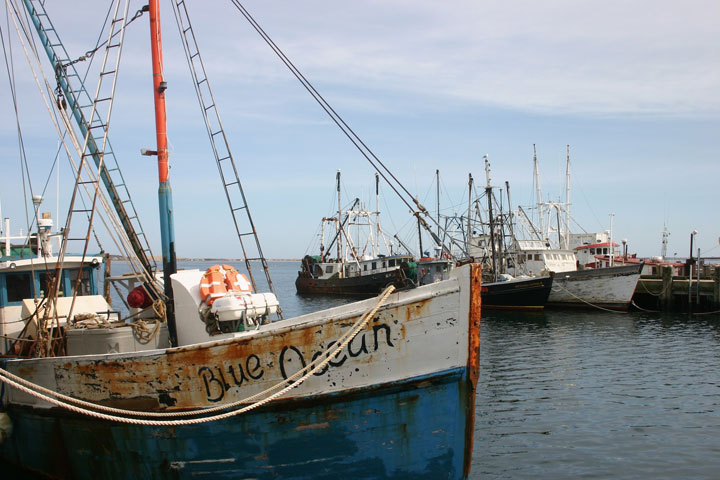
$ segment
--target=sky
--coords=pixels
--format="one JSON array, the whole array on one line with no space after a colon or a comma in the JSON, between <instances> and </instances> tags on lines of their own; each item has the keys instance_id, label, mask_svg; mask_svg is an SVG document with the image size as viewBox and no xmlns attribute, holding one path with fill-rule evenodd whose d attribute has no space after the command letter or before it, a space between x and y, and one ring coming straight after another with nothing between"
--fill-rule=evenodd
<instances>
[{"instance_id":1,"label":"sky","mask_svg":"<svg viewBox=\"0 0 720 480\"><path fill-rule=\"evenodd\" d=\"M462 1L396 0L344 2L313 0L303 2L246 0L243 5L303 74L413 195L435 214L435 171L439 169L441 214L465 213L469 172L480 185L485 182L483 155L489 155L492 185L510 184L513 205L529 206L534 203L533 144L537 148L543 200L563 199L567 145L572 162L571 205L574 223L589 233L612 229L614 240L627 239L629 251L642 256L660 255L663 228L669 230L668 256L688 256L691 232L695 230L694 245L704 255L720 257L719 175L720 81L720 3L710 0L666 1ZM374 171L230 2L190 2L190 17L265 257L300 258L316 243L320 219L335 211L335 173L341 169L343 204L357 196L374 208ZM169 2L162 2L165 74L177 256L242 258ZM5 48L0 99L0 143L2 216L11 218L13 231L27 228L21 162L9 77L13 79L33 194L49 180L42 209L64 222L73 185L66 157L60 161L60 195L56 194L57 171L51 169L59 141L39 94L11 21L6 13L0 21ZM140 156L140 148L155 148L148 18L146 14L127 27L109 136L154 252L161 253L157 201L157 171L153 157ZM61 5L47 5L54 24L71 57L77 58L95 46L109 2L80 1L72 11ZM382 186L381 221L385 230L414 245L415 227L410 213L387 186ZM130 2L130 12L136 12L144 2Z\"/></svg>"}]
</instances>

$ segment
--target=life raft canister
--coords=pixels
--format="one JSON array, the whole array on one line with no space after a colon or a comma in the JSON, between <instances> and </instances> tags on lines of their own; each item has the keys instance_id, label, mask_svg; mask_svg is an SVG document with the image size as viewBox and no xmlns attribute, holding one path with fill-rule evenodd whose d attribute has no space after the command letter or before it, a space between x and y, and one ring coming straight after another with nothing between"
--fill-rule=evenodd
<instances>
[{"instance_id":1,"label":"life raft canister","mask_svg":"<svg viewBox=\"0 0 720 480\"><path fill-rule=\"evenodd\" d=\"M200 284L200 295L202 300L207 306L211 306L216 299L223 297L229 293L246 294L252 293L252 287L249 281L245 275L238 272L235 268L230 265L222 264L224 265L214 265L207 269L202 278Z\"/></svg>"}]
</instances>

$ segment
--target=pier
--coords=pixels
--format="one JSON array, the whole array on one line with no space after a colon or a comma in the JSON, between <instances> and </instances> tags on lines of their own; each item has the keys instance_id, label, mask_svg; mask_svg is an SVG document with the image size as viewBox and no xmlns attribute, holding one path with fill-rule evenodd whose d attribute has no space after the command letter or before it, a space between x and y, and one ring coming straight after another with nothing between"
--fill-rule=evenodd
<instances>
[{"instance_id":1,"label":"pier","mask_svg":"<svg viewBox=\"0 0 720 480\"><path fill-rule=\"evenodd\" d=\"M640 308L668 311L711 312L720 311L720 265L701 265L693 270L690 276L683 276L673 275L673 267L667 266L659 268L658 274L641 276L633 297L633 303Z\"/></svg>"}]
</instances>

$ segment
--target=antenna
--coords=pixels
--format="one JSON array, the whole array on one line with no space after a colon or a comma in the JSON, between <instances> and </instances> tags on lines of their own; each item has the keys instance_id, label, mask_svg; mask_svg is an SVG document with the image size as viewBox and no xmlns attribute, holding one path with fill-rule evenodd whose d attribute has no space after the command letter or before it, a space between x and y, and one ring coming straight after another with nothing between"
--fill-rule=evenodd
<instances>
[{"instance_id":1,"label":"antenna","mask_svg":"<svg viewBox=\"0 0 720 480\"><path fill-rule=\"evenodd\" d=\"M570 210L571 206L570 201L571 185L570 162L569 145L567 145L566 173L566 184L565 207L566 208L565 215L565 229L566 229L564 237L565 241L565 250L570 248L569 238L570 234L570 225L571 219Z\"/></svg>"},{"instance_id":2,"label":"antenna","mask_svg":"<svg viewBox=\"0 0 720 480\"><path fill-rule=\"evenodd\" d=\"M663 260L667 256L667 252L668 238L670 234L670 232L668 231L666 223L664 222L662 237L662 243L660 255Z\"/></svg>"}]
</instances>

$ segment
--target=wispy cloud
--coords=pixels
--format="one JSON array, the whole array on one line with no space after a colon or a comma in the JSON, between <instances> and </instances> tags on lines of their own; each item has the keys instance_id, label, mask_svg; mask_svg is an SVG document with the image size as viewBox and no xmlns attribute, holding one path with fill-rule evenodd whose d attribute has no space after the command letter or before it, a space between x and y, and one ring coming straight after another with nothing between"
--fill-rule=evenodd
<instances>
[{"instance_id":1,"label":"wispy cloud","mask_svg":"<svg viewBox=\"0 0 720 480\"><path fill-rule=\"evenodd\" d=\"M450 101L483 104L548 113L691 115L717 115L720 111L720 97L716 94L720 81L720 49L718 45L720 4L710 1L670 2L615 1L599 3L570 1L539 2L403 1L339 3L326 1L302 2L246 2L246 6L309 78L322 78L324 82L349 87L443 97ZM235 12L226 13L205 40L209 43L220 39L233 46L236 57L221 63L218 73L239 82L251 81L279 82L286 73L269 63L267 48L245 32L244 20ZM208 9L201 15L213 15Z\"/></svg>"}]
</instances>

